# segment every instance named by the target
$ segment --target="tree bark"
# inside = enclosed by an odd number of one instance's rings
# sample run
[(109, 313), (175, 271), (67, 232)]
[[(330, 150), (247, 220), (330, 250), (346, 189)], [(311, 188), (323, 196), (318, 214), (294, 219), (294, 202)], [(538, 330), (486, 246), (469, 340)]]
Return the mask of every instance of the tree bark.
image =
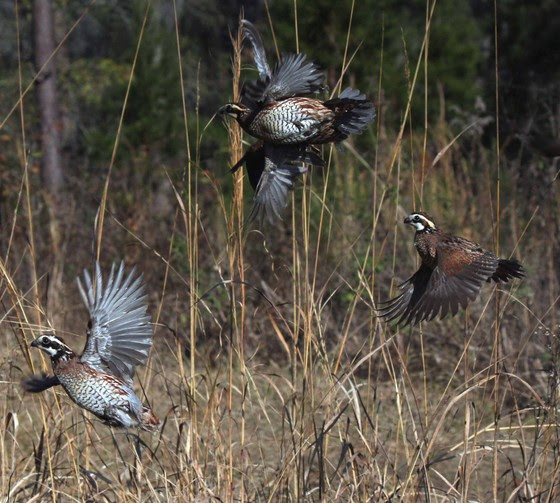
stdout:
[[(60, 148), (62, 127), (62, 123), (58, 104), (55, 61), (57, 57), (53, 57), (37, 80), (37, 99), (41, 131), (41, 167), (40, 172), (44, 198), (49, 216), (49, 228), (53, 261), (51, 278), (47, 293), (47, 312), (52, 313), (53, 326), (62, 326), (61, 312), (58, 308), (61, 304), (62, 280), (64, 267), (63, 238), (63, 230), (67, 222), (65, 208), (66, 203), (63, 187), (63, 168)], [(34, 46), (36, 71), (40, 70), (56, 49), (54, 12), (51, 0), (33, 0)]]
[[(41, 178), (43, 185), (54, 199), (58, 199), (63, 183), (63, 173), (60, 150), (61, 125), (56, 88), (56, 72), (53, 58), (38, 79), (37, 92), (41, 126)], [(54, 17), (51, 0), (34, 0), (33, 8), (35, 54), (35, 63), (37, 71), (44, 65), (55, 49)]]

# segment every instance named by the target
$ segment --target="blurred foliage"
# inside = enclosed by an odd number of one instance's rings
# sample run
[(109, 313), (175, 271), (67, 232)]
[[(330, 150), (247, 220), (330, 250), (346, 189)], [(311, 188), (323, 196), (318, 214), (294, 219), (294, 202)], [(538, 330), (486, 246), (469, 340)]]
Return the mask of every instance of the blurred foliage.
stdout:
[[(106, 0), (93, 5), (58, 56), (60, 86), (65, 117), (65, 148), (72, 158), (87, 156), (89, 162), (106, 162), (110, 157), (146, 6), (144, 1), (121, 2)], [(231, 33), (235, 33), (240, 12), (260, 27), (271, 61), (277, 58), (264, 4), (237, 0), (200, 2), (187, 0), (176, 3), (177, 18), (191, 146), (198, 148), (196, 155), (205, 169), (218, 168), (226, 162), (225, 129), (217, 118), (208, 124), (220, 104), (231, 98)], [(551, 136), (559, 135), (555, 106), (560, 96), (560, 46), (557, 36), (560, 20), (559, 2), (544, 0), (528, 3), (517, 0), (506, 0), (498, 5), (498, 27), (501, 125), (507, 132), (529, 134), (535, 129)], [(494, 8), (491, 2), (472, 0), (465, 2), (438, 2), (432, 18), (428, 51), (428, 114), (432, 123), (445, 112), (451, 122), (472, 112), (480, 102), (493, 114), (495, 97)], [(355, 3), (346, 61), (353, 58), (341, 84), (355, 86), (370, 96), (377, 96), (382, 64), (381, 99), (385, 127), (396, 128), (401, 122), (422, 43), (430, 4), (422, 0), (361, 0)], [(158, 161), (185, 157), (184, 132), (173, 5), (170, 1), (151, 4), (128, 102), (119, 156), (129, 156), (141, 148)], [(325, 69), (331, 91), (340, 77), (352, 7), (352, 1), (321, 0), (297, 3), (299, 49)], [(0, 90), (4, 99), (0, 109), (5, 112), (17, 95), (17, 49), (13, 5), (0, 1), (0, 30), (5, 34), (0, 45)], [(278, 46), (282, 52), (295, 51), (294, 2), (287, 0), (270, 2), (270, 13)], [(19, 4), (22, 60), (26, 82), (32, 73), (31, 2)], [(57, 1), (59, 33), (69, 27), (84, 10), (81, 2), (61, 0)], [(424, 64), (422, 60), (412, 103), (412, 123), (424, 122)], [(373, 145), (373, 136), (356, 139), (364, 150)], [(250, 54), (246, 50), (243, 62), (250, 64)], [(197, 141), (205, 127), (204, 142)]]
[[(76, 44), (72, 44), (74, 59), (68, 63), (65, 83), (71, 95), (75, 96), (75, 113), (80, 117), (78, 145), (82, 142), (87, 155), (94, 159), (105, 160), (110, 158), (120, 115), (126, 92), (145, 10), (145, 3), (134, 1), (125, 7), (113, 4), (103, 4), (92, 10), (92, 18), (80, 29), (75, 32)], [(175, 156), (184, 142), (180, 84), (175, 34), (164, 21), (159, 10), (151, 9), (141, 43), (125, 114), (119, 155), (130, 157), (131, 153), (140, 148), (153, 150), (166, 157)], [(100, 38), (96, 53), (92, 54), (89, 44), (83, 44), (83, 32), (90, 33), (94, 43)], [(105, 33), (107, 37), (98, 37)]]
[[(370, 95), (376, 95), (380, 64), (383, 55), (383, 69), (382, 87), (386, 106), (390, 109), (392, 118), (389, 124), (397, 125), (406, 106), (416, 62), (423, 42), (427, 14), (425, 0), (404, 1), (400, 0), (366, 0), (355, 3), (347, 59), (356, 51), (342, 85), (356, 86)], [(472, 108), (475, 99), (481, 88), (478, 78), (482, 52), (480, 28), (468, 2), (440, 2), (436, 7), (430, 29), (428, 107), (432, 116), (439, 111), (437, 86), (442, 86), (446, 101), (462, 108)], [(298, 19), (301, 49), (328, 71), (330, 85), (334, 86), (339, 78), (350, 20), (352, 1), (338, 2), (336, 10), (330, 0), (298, 3)], [(276, 2), (271, 5), (274, 24), (280, 47), (294, 49), (294, 15), (292, 2)], [(420, 72), (413, 103), (413, 119), (417, 120), (423, 116), (424, 105), (423, 76)]]
[[(207, 173), (199, 181), (210, 194), (218, 184), (228, 205), (232, 194), (226, 129), (215, 111), (232, 96), (231, 69), (232, 45), (230, 35), (236, 31), (241, 11), (260, 28), (271, 62), (276, 60), (274, 42), (264, 2), (183, 0), (176, 3), (184, 90), (180, 82), (173, 2), (151, 3), (124, 119), (117, 161), (127, 165), (121, 176), (141, 182), (144, 191), (161, 192), (167, 182), (165, 171), (153, 166), (163, 166), (179, 181), (187, 163), (181, 92), (185, 94), (192, 161)], [(495, 117), (494, 4), (481, 0), (462, 2), (437, 2), (432, 21), (428, 51), (428, 108), (430, 137), (425, 149), (428, 163), (460, 132), (473, 125), (456, 144), (457, 153), (451, 152), (455, 175), (475, 193), (483, 184), (474, 180), (473, 168), (488, 165), (495, 150)], [(86, 171), (96, 184), (99, 170), (110, 158), (146, 7), (145, 1), (100, 0), (93, 5), (57, 55), (60, 102), (64, 118), (64, 146), (70, 180), (81, 179)], [(540, 182), (548, 176), (546, 163), (528, 162), (536, 155), (522, 143), (536, 132), (556, 138), (560, 133), (558, 104), (560, 100), (560, 50), (557, 37), (560, 9), (557, 1), (541, 0), (529, 4), (519, 0), (505, 0), (498, 5), (499, 82), (501, 139), (510, 158), (520, 157), (513, 169), (524, 183), (528, 198), (550, 198), (548, 186)], [(375, 127), (351, 140), (364, 159), (387, 158), (386, 144), (401, 123), (425, 31), (429, 5), (423, 0), (362, 0), (355, 2), (346, 60), (351, 60), (341, 86), (352, 85), (376, 100), (382, 118), (379, 144)], [(352, 0), (297, 2), (299, 49), (324, 68), (331, 91), (336, 87), (344, 58), (352, 5)], [(0, 113), (6, 115), (18, 98), (17, 38), (13, 4), (0, 1), (0, 30), (4, 35), (0, 44)], [(360, 221), (368, 216), (370, 171), (366, 169), (357, 177), (344, 166), (355, 161), (336, 153), (333, 169), (338, 173), (331, 185), (333, 191), (352, 195), (340, 210)], [(7, 198), (16, 193), (19, 182), (21, 152), (16, 148), (20, 125), (15, 113), (2, 132), (2, 192)], [(294, 1), (280, 0), (268, 4), (278, 47), (285, 52), (296, 51)], [(24, 87), (33, 78), (31, 4), (27, 0), (19, 5), (22, 74)], [(57, 28), (59, 39), (83, 12), (84, 3), (71, 0), (57, 0)], [(411, 129), (424, 123), (424, 64), (422, 60), (413, 96)], [(421, 138), (412, 132), (400, 159), (404, 170), (415, 170), (420, 160)], [(25, 101), (27, 137), (36, 156), (37, 127), (32, 88)], [(455, 192), (446, 185), (431, 196), (437, 206), (453, 208)], [(389, 180), (386, 196), (391, 203), (399, 197), (397, 187)], [(200, 203), (207, 212), (213, 211), (215, 201), (206, 192)], [(116, 182), (113, 189), (126, 191), (131, 182), (127, 179)], [(249, 50), (243, 50), (244, 67), (253, 67)], [(317, 169), (315, 177), (319, 182), (323, 174)]]

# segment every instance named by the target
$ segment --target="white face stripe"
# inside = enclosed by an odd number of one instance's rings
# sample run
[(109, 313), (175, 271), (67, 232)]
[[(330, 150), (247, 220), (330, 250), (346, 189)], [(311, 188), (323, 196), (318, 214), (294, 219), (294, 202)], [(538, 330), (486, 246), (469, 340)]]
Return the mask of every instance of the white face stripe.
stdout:
[(58, 351), (58, 350), (48, 346), (39, 346), (40, 349), (51, 356), (51, 357), (56, 355)]
[(424, 229), (425, 227), (425, 225), (421, 222), (412, 222), (412, 224), (418, 232)]
[[(64, 342), (55, 336), (43, 335), (38, 339), (39, 343), (38, 348), (42, 350), (51, 356), (55, 356), (56, 354), (60, 352), (61, 348), (66, 350), (67, 352), (71, 353), (72, 351)], [(56, 348), (51, 346), (56, 346)]]
[[(436, 228), (434, 223), (423, 215), (415, 213), (409, 215), (410, 224), (414, 226), (417, 231), (420, 231), (427, 228), (432, 229)], [(420, 221), (414, 221), (417, 217)]]
[(229, 115), (235, 116), (240, 113), (245, 113), (249, 111), (247, 107), (236, 104), (230, 104), (229, 106), (230, 108), (228, 112)]

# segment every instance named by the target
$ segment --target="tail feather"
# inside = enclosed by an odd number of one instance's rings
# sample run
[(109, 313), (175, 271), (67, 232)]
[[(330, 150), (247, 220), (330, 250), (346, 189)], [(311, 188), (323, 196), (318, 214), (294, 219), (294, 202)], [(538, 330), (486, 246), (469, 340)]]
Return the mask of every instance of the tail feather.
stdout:
[(348, 87), (343, 90), (339, 97), (325, 102), (325, 106), (335, 112), (334, 128), (342, 134), (341, 140), (345, 139), (351, 134), (360, 134), (373, 120), (375, 116), (375, 108), (372, 102), (367, 99), (366, 96), (359, 91)]
[(499, 259), (498, 266), (491, 279), (497, 283), (506, 282), (513, 278), (523, 278), (525, 274), (523, 267), (520, 263), (515, 260)]

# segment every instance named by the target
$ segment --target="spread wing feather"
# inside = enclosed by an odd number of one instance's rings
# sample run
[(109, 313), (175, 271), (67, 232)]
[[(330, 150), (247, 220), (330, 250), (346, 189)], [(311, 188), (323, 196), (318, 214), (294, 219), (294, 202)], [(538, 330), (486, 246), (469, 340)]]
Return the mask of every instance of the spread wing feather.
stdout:
[(433, 269), (423, 264), (418, 271), (403, 283), (400, 288), (403, 292), (396, 297), (382, 304), (378, 311), (379, 315), (389, 321), (397, 319), (397, 325), (416, 324), (421, 321), (433, 319), (439, 315), (441, 319), (449, 313), (454, 316), (458, 311), (459, 307), (465, 308), (469, 302), (475, 299), (478, 294), (482, 284), (496, 272), (499, 259), (492, 254), (479, 248), (470, 249), (467, 254), (461, 248), (454, 248), (453, 244), (443, 243), (439, 245), (446, 250), (439, 250), (437, 266)]
[(243, 35), (251, 44), (253, 48), (253, 57), (259, 74), (259, 78), (263, 80), (269, 79), (271, 76), (271, 71), (267, 61), (266, 53), (262, 39), (256, 27), (248, 20), (242, 20)]
[(136, 276), (134, 268), (128, 276), (124, 277), (124, 262), (121, 263), (115, 275), (115, 265), (113, 265), (106, 285), (103, 289), (103, 280), (99, 264), (96, 264), (94, 283), (88, 271), (84, 270), (83, 277), (85, 288), (78, 277), (78, 286), (83, 300), (90, 313), (88, 340), (80, 360), (99, 370), (113, 373), (127, 382), (132, 382), (136, 365), (144, 365), (152, 344), (152, 334), (151, 317), (147, 312), (142, 275)]
[(289, 54), (283, 55), (282, 59), (278, 62), (271, 77), (270, 81), (264, 91), (265, 96), (270, 100), (278, 100), (289, 97), (305, 95), (319, 92), (323, 90), (322, 82), (324, 77), (319, 67), (313, 62), (307, 59), (306, 54), (300, 53), (298, 54)]
[(282, 218), (282, 212), (287, 205), (288, 195), (294, 184), (295, 179), (307, 171), (305, 164), (320, 166), (324, 163), (321, 158), (305, 146), (278, 146), (264, 143), (263, 147), (264, 153), (259, 158), (259, 166), (252, 166), (247, 162), (248, 171), (255, 170), (261, 173), (255, 189), (255, 194), (249, 218), (250, 221), (256, 219), (261, 225), (265, 217), (272, 223)]
[(319, 92), (323, 90), (322, 84), (324, 77), (319, 67), (302, 53), (298, 54), (284, 54), (272, 72), (267, 61), (264, 45), (257, 29), (251, 22), (243, 19), (242, 24), (244, 36), (250, 42), (253, 49), (253, 56), (259, 75), (259, 79), (246, 84), (243, 89), (242, 95), (252, 101), (257, 102), (270, 102), (294, 96), (300, 96)]

